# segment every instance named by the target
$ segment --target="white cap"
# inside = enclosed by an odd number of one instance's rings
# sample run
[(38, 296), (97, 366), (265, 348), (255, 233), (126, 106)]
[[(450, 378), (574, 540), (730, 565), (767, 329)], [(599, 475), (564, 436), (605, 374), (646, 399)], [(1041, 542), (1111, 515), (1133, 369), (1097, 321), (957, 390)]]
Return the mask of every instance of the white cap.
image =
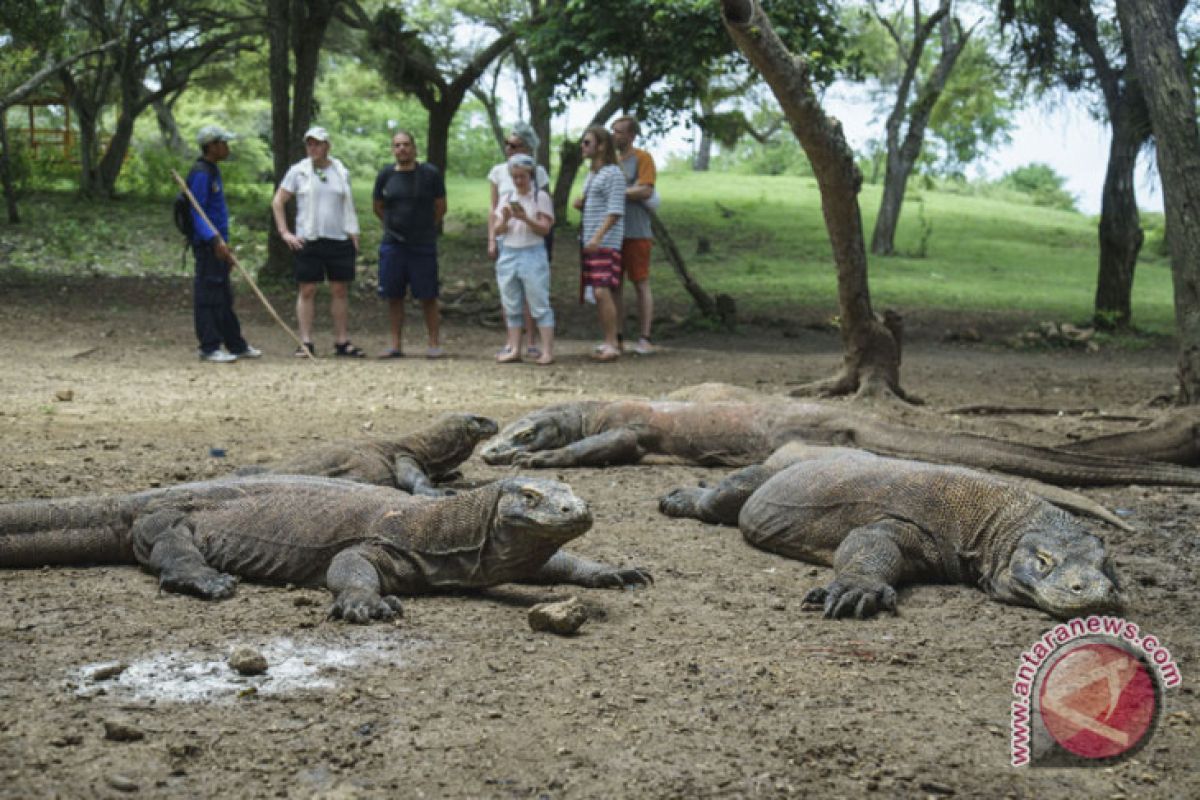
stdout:
[(325, 128), (318, 126), (312, 126), (304, 134), (304, 140), (312, 139), (329, 144), (330, 141), (329, 135)]
[(201, 148), (208, 144), (221, 141), (228, 142), (237, 138), (236, 134), (217, 125), (206, 125), (199, 130), (197, 134), (197, 143)]

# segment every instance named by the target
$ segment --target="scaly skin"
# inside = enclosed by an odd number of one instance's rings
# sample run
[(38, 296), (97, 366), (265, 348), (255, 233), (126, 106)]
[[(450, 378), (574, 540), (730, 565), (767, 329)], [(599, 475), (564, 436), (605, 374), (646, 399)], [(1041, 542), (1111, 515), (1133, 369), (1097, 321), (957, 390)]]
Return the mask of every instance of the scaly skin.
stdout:
[(828, 586), (810, 591), (805, 601), (823, 604), (826, 617), (868, 617), (881, 610), (896, 610), (896, 588), (906, 583), (947, 581), (978, 585), (999, 601), (1035, 607), (1060, 618), (1120, 609), (1120, 598), (1115, 576), (1100, 539), (1087, 532), (1074, 518), (1019, 487), (972, 470), (878, 457), (840, 449), (826, 456), (799, 461), (775, 473), (763, 466), (742, 470), (715, 490), (679, 489), (661, 498), (660, 508), (665, 514), (739, 526), (748, 543), (771, 552), (834, 568), (835, 578)]
[(239, 470), (238, 475), (273, 474), (310, 475), (337, 478), (396, 488), (409, 493), (436, 497), (454, 494), (453, 490), (434, 487), (434, 482), (447, 479), (470, 457), (479, 442), (495, 434), (498, 428), (492, 419), (468, 413), (452, 413), (441, 416), (430, 426), (395, 439), (367, 438), (329, 443), (300, 453), (293, 457), (261, 467), (250, 467)]
[(923, 430), (885, 422), (840, 407), (798, 402), (762, 403), (714, 403), (619, 401), (587, 401), (550, 406), (533, 412), (505, 426), (480, 452), (486, 463), (539, 467), (597, 466), (635, 463), (648, 454), (662, 455), (697, 464), (737, 466), (761, 462), (787, 441), (849, 446), (884, 455), (995, 470), (1056, 485), (1115, 485), (1132, 483), (1200, 487), (1200, 470), (1153, 462), (1077, 453), (1004, 441), (971, 434)]
[(514, 477), (448, 498), (413, 497), (385, 488), (341, 480), (306, 476), (259, 476), (202, 482), (120, 496), (28, 501), (0, 505), (0, 567), (34, 567), (46, 564), (137, 563), (159, 576), (163, 588), (217, 600), (234, 594), (236, 577), (326, 587), (335, 595), (331, 614), (358, 623), (395, 616), (401, 609), (397, 595), (461, 588), (480, 588), (507, 582), (568, 582), (589, 587), (650, 583), (644, 569), (619, 569), (572, 556), (558, 548), (590, 529), (592, 518), (588, 505), (565, 484), (550, 480)]
[(1076, 453), (1131, 458), (1140, 458), (1189, 466), (1200, 466), (1200, 406), (1190, 406), (1185, 408), (1173, 410), (1146, 427), (1123, 433), (1102, 436), (1062, 445), (1062, 449)]

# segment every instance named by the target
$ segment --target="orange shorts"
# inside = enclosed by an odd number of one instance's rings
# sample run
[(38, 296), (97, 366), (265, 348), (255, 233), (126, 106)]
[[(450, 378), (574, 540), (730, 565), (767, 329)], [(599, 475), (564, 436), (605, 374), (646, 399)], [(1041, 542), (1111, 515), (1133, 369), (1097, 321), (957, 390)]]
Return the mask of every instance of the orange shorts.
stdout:
[(649, 278), (650, 269), (651, 251), (653, 240), (648, 238), (623, 239), (621, 251), (622, 266), (625, 277), (636, 283), (643, 282)]

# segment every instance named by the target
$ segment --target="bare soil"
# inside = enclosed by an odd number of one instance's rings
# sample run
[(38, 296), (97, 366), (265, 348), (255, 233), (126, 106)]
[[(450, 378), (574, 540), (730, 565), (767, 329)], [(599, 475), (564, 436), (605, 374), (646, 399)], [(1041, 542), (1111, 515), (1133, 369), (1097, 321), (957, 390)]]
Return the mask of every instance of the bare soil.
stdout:
[[(326, 620), (327, 594), (318, 590), (243, 584), (234, 599), (216, 604), (159, 592), (154, 579), (133, 566), (7, 570), (0, 573), (0, 797), (21, 797), (653, 797), (742, 796), (1200, 797), (1196, 683), (1200, 496), (1195, 491), (1137, 487), (1085, 491), (1111, 507), (1129, 510), (1133, 534), (1101, 527), (1131, 601), (1127, 616), (1167, 645), (1183, 672), (1183, 686), (1169, 690), (1156, 736), (1135, 758), (1103, 769), (1015, 769), (1009, 766), (1010, 689), (1020, 654), (1054, 624), (1041, 612), (997, 604), (970, 586), (918, 586), (902, 590), (900, 614), (866, 621), (828, 621), (800, 603), (805, 591), (828, 580), (831, 571), (752, 550), (735, 531), (659, 516), (655, 499), (673, 486), (720, 478), (720, 469), (661, 465), (555, 471), (594, 505), (596, 526), (571, 548), (584, 556), (650, 569), (657, 583), (640, 592), (509, 585), (471, 596), (413, 597), (399, 622), (358, 627)], [(837, 335), (804, 327), (802, 320), (723, 335), (664, 330), (662, 353), (601, 365), (588, 362), (593, 327), (586, 310), (564, 309), (559, 363), (549, 368), (493, 363), (501, 332), (457, 316), (447, 320), (445, 360), (296, 360), (290, 342), (242, 288), (238, 303), (249, 340), (267, 353), (263, 360), (225, 366), (195, 360), (188, 281), (86, 279), (54, 285), (10, 276), (0, 281), (0, 500), (115, 492), (217, 476), (324, 440), (410, 430), (453, 408), (487, 414), (503, 422), (540, 405), (580, 398), (660, 395), (701, 381), (722, 381), (773, 394), (831, 373), (840, 360)], [(964, 428), (1041, 443), (1130, 427), (1134, 422), (1076, 415), (948, 416), (944, 409), (968, 403), (1099, 409), (1110, 415), (1151, 416), (1141, 402), (1172, 387), (1173, 355), (1168, 344), (1137, 350), (1014, 352), (996, 341), (1029, 319), (909, 318), (903, 377), (907, 388), (929, 401), (926, 409), (887, 412), (920, 424)], [(574, 595), (593, 617), (573, 638), (531, 632), (525, 618), (529, 605)], [(384, 346), (384, 322), (377, 302), (364, 293), (353, 298), (355, 340), (373, 353)], [(268, 656), (266, 675), (239, 678), (224, 662), (242, 644)], [(474, 458), (464, 466), (464, 486), (509, 474)], [(945, 329), (981, 329), (982, 344), (944, 344)], [(424, 337), (414, 323), (409, 350), (421, 354)], [(126, 669), (105, 679), (96, 669), (115, 663)], [(291, 296), (274, 296), (290, 320)]]

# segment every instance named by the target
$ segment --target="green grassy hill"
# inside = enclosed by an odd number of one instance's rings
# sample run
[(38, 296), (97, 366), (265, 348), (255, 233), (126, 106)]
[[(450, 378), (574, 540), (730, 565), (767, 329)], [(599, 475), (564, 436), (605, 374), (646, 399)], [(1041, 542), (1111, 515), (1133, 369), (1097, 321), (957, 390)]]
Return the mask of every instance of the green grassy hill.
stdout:
[[(1078, 214), (994, 199), (926, 190), (910, 190), (896, 243), (901, 256), (870, 259), (870, 283), (874, 305), (895, 307), (908, 316), (921, 309), (1014, 313), (1021, 317), (1083, 323), (1090, 318), (1097, 270), (1096, 220)], [(808, 178), (679, 172), (660, 174), (661, 216), (669, 227), (695, 278), (710, 292), (732, 294), (743, 317), (794, 317), (799, 309), (825, 316), (836, 314), (836, 280), (814, 180)], [(191, 269), (180, 262), (180, 240), (171, 223), (169, 201), (128, 198), (109, 203), (82, 201), (69, 194), (39, 194), (23, 199), (23, 225), (0, 225), (0, 268), (47, 275), (184, 275)], [(452, 178), (447, 181), (450, 211), (443, 247), (445, 280), (488, 281), (492, 267), (483, 255), (486, 181)], [(1137, 327), (1159, 334), (1174, 331), (1171, 279), (1167, 261), (1145, 254), (1136, 276), (1134, 317)], [(232, 187), (235, 240), (243, 264), (254, 268), (265, 255), (264, 234), (269, 223), (268, 186)], [(686, 308), (687, 297), (668, 264), (656, 253), (654, 287), (664, 307)], [(562, 232), (556, 257), (556, 296), (567, 299), (574, 281), (570, 231)], [(378, 242), (378, 229), (370, 212), (370, 176), (357, 176), (356, 187), (368, 256)], [(878, 201), (878, 187), (866, 187), (861, 196), (866, 236), (870, 234)]]

